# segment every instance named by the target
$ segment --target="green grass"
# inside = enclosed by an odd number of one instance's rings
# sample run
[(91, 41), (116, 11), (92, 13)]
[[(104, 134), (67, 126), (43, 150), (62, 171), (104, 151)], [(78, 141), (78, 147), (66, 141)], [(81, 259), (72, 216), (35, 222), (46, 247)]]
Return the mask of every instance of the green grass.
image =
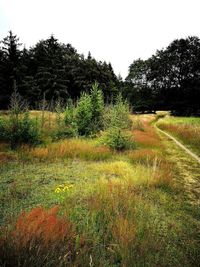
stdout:
[(166, 123), (179, 124), (187, 125), (192, 126), (200, 126), (200, 118), (198, 117), (179, 117), (171, 116), (167, 116), (165, 119), (165, 121)]

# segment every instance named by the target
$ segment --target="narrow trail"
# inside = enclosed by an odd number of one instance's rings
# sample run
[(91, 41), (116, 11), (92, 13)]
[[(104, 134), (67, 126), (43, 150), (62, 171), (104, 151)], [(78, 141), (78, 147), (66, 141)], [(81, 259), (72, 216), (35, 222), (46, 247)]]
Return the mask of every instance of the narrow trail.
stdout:
[(170, 160), (175, 163), (175, 165), (179, 174), (182, 179), (180, 182), (182, 183), (186, 193), (187, 193), (190, 202), (194, 205), (200, 205), (200, 158), (182, 144), (179, 141), (169, 134), (159, 129), (155, 124), (155, 127), (159, 133), (160, 136), (166, 148), (166, 151)]
[(192, 157), (200, 164), (200, 158), (185, 146), (181, 143), (175, 138), (171, 135), (164, 131), (160, 129), (156, 126), (157, 130), (158, 130), (162, 133), (164, 134), (175, 142), (178, 146), (184, 150)]

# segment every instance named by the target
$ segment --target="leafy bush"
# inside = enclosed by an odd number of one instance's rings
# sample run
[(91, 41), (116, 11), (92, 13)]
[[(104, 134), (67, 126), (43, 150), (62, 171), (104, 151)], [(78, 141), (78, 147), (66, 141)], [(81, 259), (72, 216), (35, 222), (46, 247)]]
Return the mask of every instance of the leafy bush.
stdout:
[(66, 125), (70, 125), (74, 123), (75, 123), (76, 117), (76, 110), (71, 99), (69, 99), (65, 110), (64, 117), (64, 121)]
[(91, 130), (94, 134), (95, 133), (103, 128), (103, 117), (104, 105), (103, 94), (101, 90), (99, 89), (98, 84), (96, 81), (92, 87), (91, 94), (90, 93), (91, 99), (92, 117), (92, 121), (91, 126), (92, 126)]
[(5, 141), (7, 138), (7, 132), (6, 121), (1, 118), (0, 119), (0, 141)]
[(112, 149), (120, 151), (118, 150), (121, 150), (130, 149), (135, 147), (135, 145), (132, 138), (132, 135), (128, 132), (117, 127), (112, 127), (114, 128), (111, 128), (107, 131), (105, 136), (103, 139), (104, 144), (108, 146)]
[(27, 107), (27, 104), (23, 101), (21, 95), (20, 97), (19, 93), (15, 90), (11, 96), (10, 104), (9, 117), (7, 120), (1, 120), (0, 123), (0, 140), (9, 142), (12, 149), (19, 145), (24, 144), (22, 143), (34, 145), (40, 142), (40, 136), (37, 121), (38, 120), (34, 121), (30, 119), (29, 114)]
[(76, 120), (78, 129), (78, 133), (81, 135), (88, 135), (91, 133), (92, 115), (92, 105), (91, 98), (89, 94), (83, 93), (81, 96), (80, 100), (78, 102), (76, 110)]
[(63, 126), (56, 129), (52, 134), (52, 139), (55, 140), (53, 141), (67, 138), (76, 137), (78, 136), (78, 131), (76, 123), (75, 122), (70, 125), (66, 126), (67, 125), (63, 125)]
[(53, 140), (66, 139), (64, 138), (76, 137), (78, 134), (78, 130), (76, 122), (76, 116), (75, 118), (76, 111), (74, 106), (71, 100), (69, 100), (64, 112), (61, 103), (58, 102), (55, 109), (56, 113), (56, 129), (53, 131), (52, 136)]
[(75, 112), (73, 110), (69, 108), (67, 110), (66, 116), (66, 120), (67, 122), (72, 121), (71, 119), (75, 117), (76, 123), (78, 128), (78, 133), (81, 135), (89, 135), (93, 134), (97, 132), (103, 128), (103, 119), (104, 103), (102, 91), (101, 91), (98, 86), (98, 82), (97, 84), (96, 81), (92, 87), (90, 94), (83, 93), (80, 98), (77, 105)]
[(123, 99), (121, 95), (118, 95), (118, 96), (114, 105), (111, 105), (105, 108), (104, 113), (104, 128), (106, 129), (112, 127), (117, 127), (123, 129), (130, 129), (131, 127), (131, 121), (129, 116), (130, 112), (128, 103), (124, 100)]
[(12, 149), (16, 148), (18, 145), (25, 144), (35, 145), (41, 142), (40, 134), (38, 128), (37, 121), (34, 121), (29, 118), (29, 113), (25, 112), (21, 117), (16, 120), (16, 118), (11, 115), (10, 116), (9, 120), (5, 121), (1, 120), (0, 125), (0, 140), (9, 142)]

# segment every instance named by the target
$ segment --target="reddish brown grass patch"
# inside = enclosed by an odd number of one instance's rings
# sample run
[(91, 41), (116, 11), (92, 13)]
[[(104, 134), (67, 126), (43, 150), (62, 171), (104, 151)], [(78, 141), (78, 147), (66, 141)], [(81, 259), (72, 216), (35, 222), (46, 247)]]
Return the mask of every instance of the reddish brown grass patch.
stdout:
[(0, 152), (0, 163), (5, 163), (5, 162), (17, 160), (17, 156), (11, 153), (7, 152)]
[(46, 148), (36, 148), (32, 149), (29, 153), (34, 157), (41, 159), (45, 159), (45, 158), (49, 159), (62, 158), (81, 158), (87, 160), (101, 160), (106, 159), (112, 156), (112, 154), (110, 150), (106, 147), (102, 146), (96, 146), (86, 141), (80, 140), (75, 140), (71, 139), (73, 140), (67, 140), (57, 143), (51, 144)]
[(73, 259), (76, 253), (75, 240), (76, 237), (74, 228), (71, 222), (66, 218), (60, 218), (58, 215), (58, 207), (54, 207), (48, 210), (47, 210), (42, 207), (37, 207), (28, 212), (23, 211), (12, 228), (4, 227), (0, 233), (0, 247), (1, 245), (0, 257), (7, 266), (28, 266), (27, 264), (34, 264), (34, 266), (41, 266), (42, 261), (46, 267), (45, 262), (53, 260), (56, 263), (61, 262), (61, 258), (64, 257), (65, 263), (70, 263)]
[(149, 127), (144, 129), (146, 130), (145, 131), (141, 131), (137, 130), (133, 131), (134, 140), (139, 144), (146, 147), (161, 147), (162, 145), (159, 136)]

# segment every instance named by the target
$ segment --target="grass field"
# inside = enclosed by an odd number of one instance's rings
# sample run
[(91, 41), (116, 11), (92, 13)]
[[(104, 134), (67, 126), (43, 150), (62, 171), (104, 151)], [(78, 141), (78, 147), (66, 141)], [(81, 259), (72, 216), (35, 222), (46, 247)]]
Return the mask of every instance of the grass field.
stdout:
[[(0, 143), (0, 221), (1, 225), (0, 244), (0, 266), (72, 266), (133, 267), (147, 266), (152, 267), (177, 266), (200, 266), (199, 227), (200, 212), (189, 201), (180, 180), (181, 178), (174, 162), (170, 161), (162, 140), (151, 123), (156, 119), (154, 115), (131, 116), (133, 125), (132, 132), (136, 145), (135, 149), (118, 152), (112, 150), (101, 144), (98, 137), (92, 139), (88, 138), (74, 138), (53, 142), (49, 141), (42, 145), (32, 148), (24, 146), (12, 151), (6, 143)], [(159, 124), (161, 128), (168, 127), (162, 125), (176, 125), (193, 127), (199, 129), (200, 123), (199, 119), (180, 119), (170, 118)]]
[(159, 121), (158, 126), (162, 129), (167, 131), (172, 134), (183, 142), (187, 145), (189, 145), (192, 149), (193, 150), (200, 155), (200, 118), (196, 117), (177, 117), (168, 116), (168, 117), (163, 119)]

